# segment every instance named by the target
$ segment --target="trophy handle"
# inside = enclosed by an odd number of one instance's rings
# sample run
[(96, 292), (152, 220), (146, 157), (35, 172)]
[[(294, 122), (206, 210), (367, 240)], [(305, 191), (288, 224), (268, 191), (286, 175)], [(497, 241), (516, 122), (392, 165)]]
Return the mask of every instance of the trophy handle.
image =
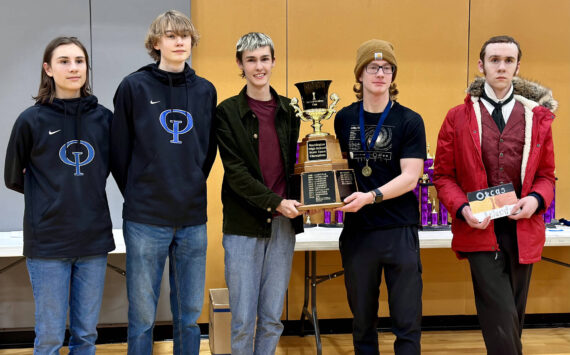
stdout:
[(332, 93), (334, 94), (331, 94), (330, 98), (332, 101), (328, 109), (326, 115), (320, 120), (326, 120), (330, 118), (336, 111), (334, 108), (340, 99), (338, 95), (336, 93)]
[(307, 122), (312, 121), (312, 119), (305, 117), (302, 110), (299, 108), (298, 103), (298, 99), (296, 98), (292, 98), (290, 101), (290, 106), (292, 106), (296, 113), (296, 116), (300, 118), (303, 121)]

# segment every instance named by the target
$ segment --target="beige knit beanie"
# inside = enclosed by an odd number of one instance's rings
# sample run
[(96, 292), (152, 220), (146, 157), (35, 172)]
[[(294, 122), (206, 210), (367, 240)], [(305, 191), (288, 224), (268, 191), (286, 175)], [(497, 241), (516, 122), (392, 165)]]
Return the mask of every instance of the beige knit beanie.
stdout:
[(395, 66), (392, 78), (393, 82), (395, 80), (397, 68), (397, 63), (393, 45), (389, 42), (383, 40), (371, 39), (361, 44), (357, 51), (356, 63), (354, 71), (357, 82), (358, 81), (365, 66), (373, 60), (384, 60)]

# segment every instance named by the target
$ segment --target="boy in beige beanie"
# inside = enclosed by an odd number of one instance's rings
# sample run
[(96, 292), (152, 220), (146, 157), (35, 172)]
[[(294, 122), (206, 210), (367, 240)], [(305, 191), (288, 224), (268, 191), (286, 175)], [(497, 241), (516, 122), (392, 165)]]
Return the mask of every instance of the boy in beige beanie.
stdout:
[(412, 191), (421, 174), (426, 153), (426, 142), (424, 125), (421, 116), (395, 101), (398, 91), (394, 82), (397, 71), (397, 62), (393, 45), (386, 41), (374, 39), (363, 43), (357, 51), (355, 73), (356, 82), (354, 89), (358, 100), (338, 113), (335, 120), (335, 131), (343, 151), (349, 156), (349, 168), (354, 169), (360, 192), (356, 192), (345, 199), (346, 205), (339, 209), (346, 212), (345, 225), (340, 238), (340, 249), (345, 271), (345, 282), (349, 304), (354, 317), (353, 326), (353, 341), (356, 354), (379, 354), (377, 329), (379, 288), (383, 269), (389, 295), (390, 315), (393, 321), (393, 331), (396, 336), (394, 348), (396, 354), (420, 354), (421, 299), (422, 287), (418, 232), (419, 213), (417, 200)]

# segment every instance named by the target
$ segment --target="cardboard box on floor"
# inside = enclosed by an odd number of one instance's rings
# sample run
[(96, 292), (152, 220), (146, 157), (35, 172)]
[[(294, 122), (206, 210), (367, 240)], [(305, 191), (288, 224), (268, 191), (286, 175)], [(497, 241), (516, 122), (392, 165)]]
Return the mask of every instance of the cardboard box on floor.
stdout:
[(229, 302), (229, 294), (227, 288), (222, 288), (220, 289), (210, 289), (209, 292), (210, 305), (209, 310), (209, 344), (212, 355), (231, 355), (231, 316)]

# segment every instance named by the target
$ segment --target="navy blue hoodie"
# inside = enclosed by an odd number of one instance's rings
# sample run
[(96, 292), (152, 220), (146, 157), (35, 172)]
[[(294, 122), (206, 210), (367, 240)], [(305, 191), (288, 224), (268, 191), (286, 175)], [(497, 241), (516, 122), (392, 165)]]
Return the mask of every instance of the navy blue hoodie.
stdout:
[(123, 219), (139, 223), (168, 226), (189, 226), (203, 224), (207, 222), (207, 204), (206, 181), (216, 155), (216, 147), (213, 126), (217, 96), (214, 86), (208, 81), (200, 77), (187, 65), (182, 73), (171, 73), (159, 69), (157, 64), (150, 64), (127, 76), (118, 87), (114, 99), (115, 109), (111, 132), (112, 151), (111, 170), (124, 197)]
[(52, 104), (36, 104), (23, 112), (14, 125), (7, 149), (5, 164), (5, 183), (8, 188), (25, 194), (24, 230), (24, 255), (28, 257), (55, 258), (79, 257), (105, 254), (115, 248), (112, 233), (112, 228), (105, 188), (109, 170), (109, 140), (112, 112), (98, 104), (95, 95), (82, 98), (61, 100), (56, 98)]

